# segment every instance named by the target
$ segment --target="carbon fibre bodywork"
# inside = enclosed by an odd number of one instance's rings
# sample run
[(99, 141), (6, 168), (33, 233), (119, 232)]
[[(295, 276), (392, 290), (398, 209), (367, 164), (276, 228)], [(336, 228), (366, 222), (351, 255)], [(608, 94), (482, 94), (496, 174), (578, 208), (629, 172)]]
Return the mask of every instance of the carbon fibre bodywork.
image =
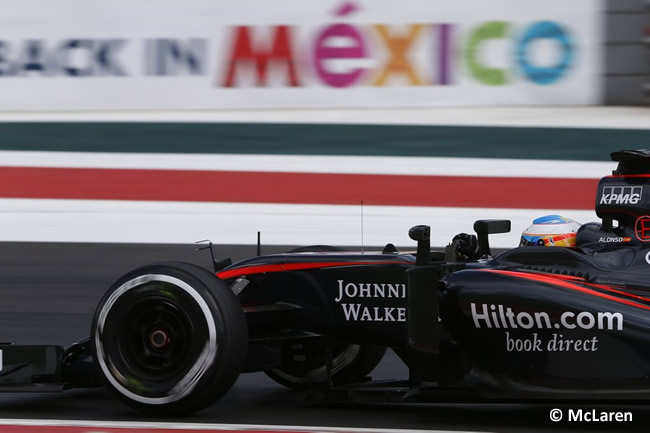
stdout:
[[(303, 253), (274, 255), (250, 259), (219, 272), (219, 277), (235, 275), (239, 278), (246, 278), (250, 283), (239, 296), (248, 316), (255, 316), (257, 305), (290, 305), (296, 307), (296, 314), (300, 315), (298, 321), (303, 331), (321, 334), (341, 334), (353, 339), (358, 338), (373, 344), (391, 345), (403, 341), (406, 327), (406, 286), (405, 271), (414, 265), (415, 260), (412, 254), (370, 254), (331, 252), (327, 253)], [(264, 324), (261, 332), (265, 332), (283, 319), (271, 318), (271, 323)], [(256, 333), (257, 326), (252, 326), (252, 334)]]

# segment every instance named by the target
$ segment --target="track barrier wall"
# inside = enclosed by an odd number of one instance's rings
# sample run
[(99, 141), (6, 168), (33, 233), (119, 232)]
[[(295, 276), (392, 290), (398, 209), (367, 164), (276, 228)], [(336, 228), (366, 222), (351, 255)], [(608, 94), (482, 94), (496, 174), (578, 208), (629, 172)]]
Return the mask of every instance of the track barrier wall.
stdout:
[(370, 108), (493, 105), (597, 105), (602, 99), (603, 0), (548, 0), (541, 2), (462, 0), (424, 0), (322, 1), (278, 0), (270, 3), (257, 0), (166, 0), (153, 3), (118, 0), (102, 6), (70, 0), (24, 0), (10, 5), (0, 19), (2, 29), (0, 79), (3, 94), (0, 111), (245, 109), (264, 108)]

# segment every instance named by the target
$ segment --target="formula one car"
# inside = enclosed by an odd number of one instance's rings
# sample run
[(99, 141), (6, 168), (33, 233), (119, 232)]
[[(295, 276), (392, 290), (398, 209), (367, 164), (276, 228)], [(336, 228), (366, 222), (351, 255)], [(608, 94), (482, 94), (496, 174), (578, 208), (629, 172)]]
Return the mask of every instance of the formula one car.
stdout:
[[(509, 220), (478, 220), (473, 226), (477, 233), (478, 259), (469, 259), (461, 254), (463, 239), (459, 238), (442, 251), (431, 251), (428, 226), (414, 226), (408, 234), (418, 243), (416, 253), (399, 253), (391, 243), (380, 252), (360, 253), (324, 246), (302, 248), (283, 254), (254, 257), (231, 265), (229, 260), (214, 261), (214, 271), (184, 263), (163, 263), (139, 268), (116, 280), (99, 303), (93, 318), (90, 337), (65, 349), (57, 346), (0, 345), (0, 391), (53, 391), (104, 384), (131, 407), (151, 413), (170, 415), (190, 413), (210, 405), (231, 387), (241, 372), (261, 371), (290, 388), (336, 390), (357, 396), (372, 395), (373, 390), (393, 391), (404, 401), (459, 398), (505, 399), (520, 398), (650, 398), (650, 168), (650, 150), (613, 152), (618, 168), (599, 182), (595, 210), (603, 222), (584, 224), (577, 233), (577, 247), (523, 246), (492, 258), (487, 235), (510, 231)], [(376, 383), (367, 378), (388, 347), (395, 351), (409, 367), (408, 379)]]

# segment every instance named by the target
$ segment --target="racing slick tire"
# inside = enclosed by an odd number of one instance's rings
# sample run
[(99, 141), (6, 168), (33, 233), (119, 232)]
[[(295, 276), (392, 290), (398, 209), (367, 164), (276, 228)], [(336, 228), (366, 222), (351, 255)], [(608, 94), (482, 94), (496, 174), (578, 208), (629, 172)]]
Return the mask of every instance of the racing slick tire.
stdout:
[[(335, 345), (332, 349), (332, 385), (344, 385), (364, 380), (383, 358), (387, 347), (380, 346), (349, 344), (347, 345)], [(315, 363), (307, 361), (301, 365), (299, 364), (264, 371), (266, 375), (278, 383), (294, 390), (303, 391), (315, 386), (328, 385), (327, 366), (321, 363)]]
[(238, 300), (223, 282), (207, 270), (192, 264), (173, 262), (146, 266), (129, 272), (114, 283), (101, 299), (92, 321), (91, 342), (93, 357), (108, 387), (132, 408), (154, 415), (177, 416), (191, 413), (207, 407), (229, 390), (237, 378), (246, 359), (248, 340), (246, 320)]

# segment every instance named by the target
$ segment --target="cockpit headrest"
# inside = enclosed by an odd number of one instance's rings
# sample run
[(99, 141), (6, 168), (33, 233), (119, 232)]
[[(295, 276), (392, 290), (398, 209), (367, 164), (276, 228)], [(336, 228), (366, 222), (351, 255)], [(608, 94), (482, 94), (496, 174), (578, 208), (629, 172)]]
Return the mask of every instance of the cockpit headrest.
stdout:
[(603, 226), (605, 230), (611, 230), (612, 221), (618, 221), (620, 225), (632, 228), (639, 225), (641, 219), (650, 221), (650, 150), (622, 150), (611, 154), (612, 160), (619, 162), (617, 169), (611, 175), (602, 178), (598, 186), (595, 209), (598, 216), (603, 219)]
[(622, 150), (617, 152), (613, 152), (611, 155), (612, 160), (619, 162), (617, 169), (613, 171), (612, 175), (627, 175), (650, 174), (650, 150), (646, 149), (641, 149), (637, 150)]

